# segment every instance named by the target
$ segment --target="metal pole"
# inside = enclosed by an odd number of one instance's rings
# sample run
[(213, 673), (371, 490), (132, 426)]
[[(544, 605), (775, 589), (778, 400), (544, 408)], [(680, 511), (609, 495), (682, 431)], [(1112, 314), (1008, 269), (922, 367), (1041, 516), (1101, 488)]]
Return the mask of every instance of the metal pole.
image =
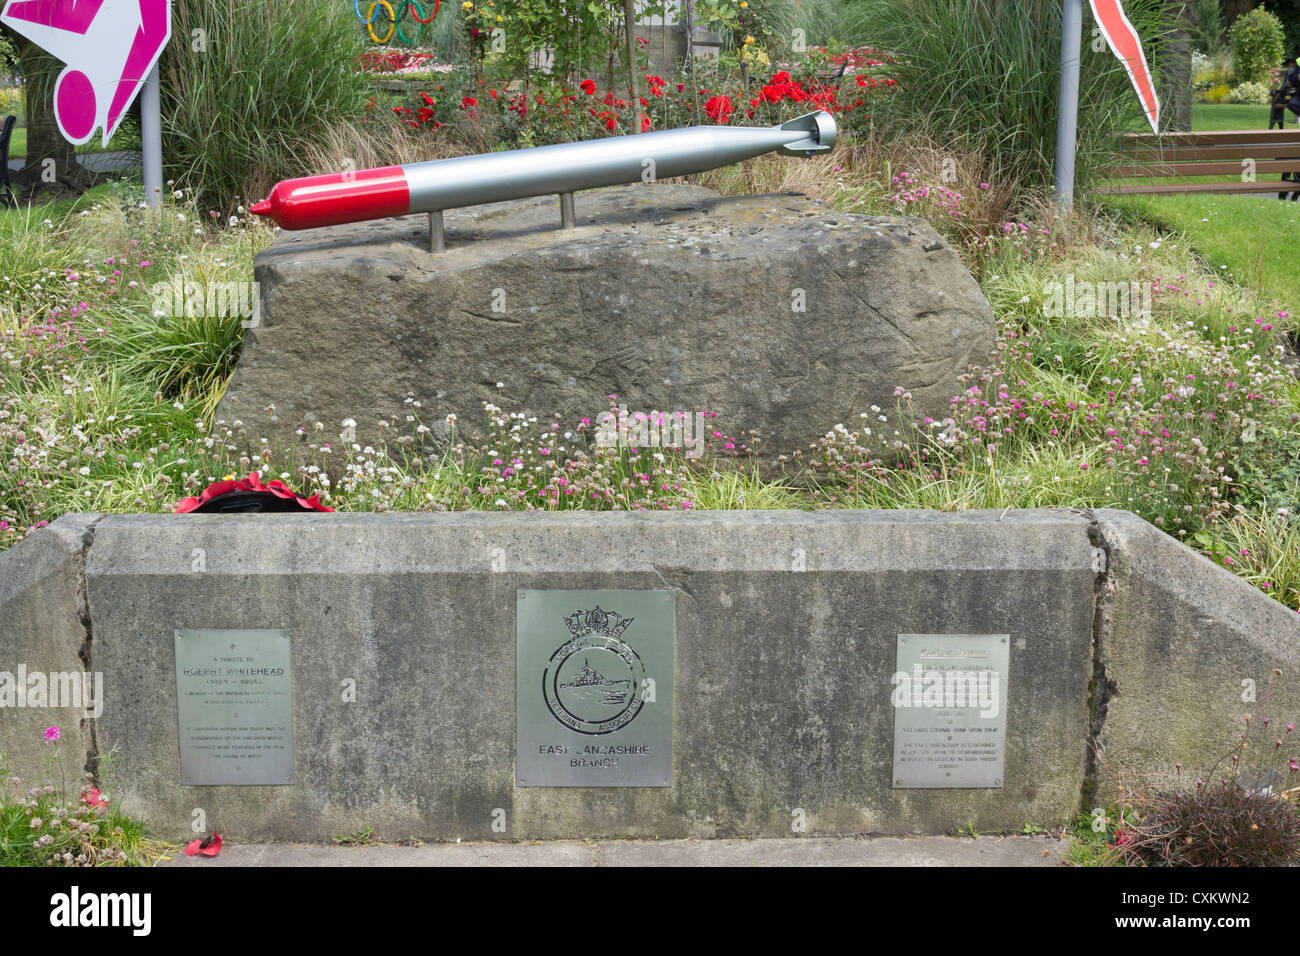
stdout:
[(440, 254), (446, 251), (445, 235), (443, 214), (443, 210), (436, 210), (429, 213), (430, 254)]
[(1064, 0), (1060, 83), (1055, 171), (1055, 193), (1058, 204), (1065, 209), (1071, 208), (1073, 200), (1081, 57), (1083, 0)]
[(561, 213), (561, 229), (567, 230), (576, 228), (576, 218), (574, 200), (574, 194), (570, 192), (559, 193)]
[(159, 65), (155, 64), (147, 77), (141, 92), (141, 122), (143, 173), (146, 201), (151, 208), (160, 205), (163, 185), (161, 132), (160, 75)]

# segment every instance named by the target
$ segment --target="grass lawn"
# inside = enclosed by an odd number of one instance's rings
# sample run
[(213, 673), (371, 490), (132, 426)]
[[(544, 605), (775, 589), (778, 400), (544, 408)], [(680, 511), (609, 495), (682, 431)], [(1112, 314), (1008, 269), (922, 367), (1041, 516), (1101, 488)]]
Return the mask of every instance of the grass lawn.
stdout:
[(111, 182), (90, 188), (82, 195), (32, 207), (8, 208), (0, 208), (0, 240), (13, 239), (16, 243), (19, 233), (32, 229), (32, 222), (40, 223), (43, 219), (60, 220), (65, 219), (81, 209), (87, 209), (99, 202), (113, 196), (115, 187)]
[[(1268, 129), (1270, 107), (1261, 106), (1226, 104), (1192, 104), (1192, 129), (1197, 132), (1230, 130)], [(1296, 117), (1288, 111), (1286, 115), (1286, 129), (1297, 129)]]
[(1279, 305), (1293, 312), (1300, 308), (1300, 274), (1288, 243), (1300, 235), (1300, 204), (1257, 196), (1184, 194), (1155, 196), (1139, 195), (1107, 198), (1108, 203), (1149, 222), (1161, 229), (1185, 234), (1193, 248), (1215, 270), (1273, 299)]
[[(85, 144), (75, 148), (78, 154), (83, 154), (116, 150), (140, 150), (139, 135), (131, 130), (121, 130), (111, 139), (107, 148), (103, 147), (98, 136)], [(27, 150), (27, 129), (23, 127), (15, 127), (10, 144), (10, 159), (26, 158)]]
[[(1184, 234), (1195, 251), (1215, 270), (1273, 300), (1277, 305), (1293, 312), (1300, 308), (1300, 274), (1286, 251), (1287, 240), (1300, 235), (1300, 203), (1280, 202), (1274, 195), (1110, 195), (1101, 201), (1134, 218), (1145, 220), (1162, 230)], [(1197, 131), (1265, 129), (1268, 121), (1268, 107), (1225, 104), (1194, 104), (1192, 109), (1193, 129)], [(1165, 177), (1125, 182), (1151, 182), (1214, 181), (1223, 177), (1172, 178)], [(1287, 129), (1298, 128), (1293, 115), (1288, 113)]]

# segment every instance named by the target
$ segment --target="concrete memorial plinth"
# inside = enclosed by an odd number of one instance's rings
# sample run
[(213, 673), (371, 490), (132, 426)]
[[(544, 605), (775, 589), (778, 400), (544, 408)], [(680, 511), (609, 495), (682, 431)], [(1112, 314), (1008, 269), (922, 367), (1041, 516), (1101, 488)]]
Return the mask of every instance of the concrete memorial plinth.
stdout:
[[(1209, 766), (1239, 739), (1243, 680), (1300, 674), (1300, 618), (1127, 512), (1046, 510), (1018, 512), (814, 512), (67, 516), (0, 558), (0, 670), (80, 668), (102, 675), (102, 712), (85, 715), (84, 733), (67, 737), (75, 763), (116, 747), (108, 791), (165, 836), (188, 836), (196, 807), (211, 828), (234, 840), (319, 840), (372, 827), (380, 839), (521, 839), (943, 832), (972, 823), (981, 831), (1057, 825), (1114, 794), (1105, 766), (1146, 772)], [(897, 668), (915, 659), (967, 670), (976, 658), (991, 661), (993, 715), (986, 729), (958, 710), (898, 713)], [(17, 755), (28, 780), (44, 765), (38, 740), (49, 710), (0, 707), (0, 749)], [(234, 728), (206, 746), (192, 716), (230, 692)], [(1295, 680), (1279, 685), (1267, 712), (1281, 723), (1300, 712)], [(186, 785), (196, 755), (215, 758), (217, 785)], [(228, 757), (238, 749), (258, 783), (241, 785)], [(959, 750), (950, 777), (925, 763)]]
[(485, 401), (572, 426), (607, 412), (614, 394), (633, 417), (637, 412), (717, 413), (708, 426), (729, 436), (756, 433), (769, 457), (789, 453), (874, 405), (893, 412), (897, 386), (910, 389), (916, 414), (941, 419), (948, 414), (953, 382), (972, 365), (985, 361), (995, 342), (993, 313), (958, 256), (925, 220), (845, 214), (798, 195), (725, 198), (703, 187), (643, 183), (577, 193), (577, 229), (559, 230), (559, 206), (553, 197), (450, 210), (445, 215), (448, 250), (430, 254), (426, 218), (416, 216), (283, 234), (255, 260), (262, 308), (217, 414), (225, 422), (242, 421), (250, 435), (292, 441), (301, 427), (316, 440), (337, 440), (343, 420), (355, 420), (357, 442), (374, 442), (382, 419), (408, 430), (406, 397), (420, 401), (423, 424), (439, 428), (454, 413), (462, 437), (483, 425)]

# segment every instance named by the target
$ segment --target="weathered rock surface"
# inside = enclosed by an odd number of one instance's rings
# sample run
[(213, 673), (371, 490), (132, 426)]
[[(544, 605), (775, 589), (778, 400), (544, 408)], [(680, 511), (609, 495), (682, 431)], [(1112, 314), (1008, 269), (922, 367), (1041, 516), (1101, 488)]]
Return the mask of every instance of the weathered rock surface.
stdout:
[(702, 187), (656, 184), (593, 190), (576, 195), (578, 229), (560, 232), (558, 202), (549, 197), (447, 212), (448, 252), (435, 256), (427, 252), (427, 219), (417, 216), (281, 235), (256, 261), (263, 306), (218, 413), (226, 422), (241, 419), (252, 435), (284, 438), (319, 421), (332, 438), (347, 417), (356, 420), (358, 441), (373, 440), (379, 420), (395, 415), (404, 427), (406, 395), (422, 402), (421, 421), (432, 427), (454, 412), (463, 434), (484, 421), (483, 402), (572, 425), (584, 417), (597, 421), (615, 393), (630, 411), (713, 411), (723, 434), (758, 433), (766, 458), (800, 448), (874, 404), (892, 410), (897, 385), (910, 389), (917, 413), (942, 418), (962, 372), (986, 358), (995, 340), (992, 311), (957, 255), (924, 220), (850, 215), (798, 195), (725, 198)]

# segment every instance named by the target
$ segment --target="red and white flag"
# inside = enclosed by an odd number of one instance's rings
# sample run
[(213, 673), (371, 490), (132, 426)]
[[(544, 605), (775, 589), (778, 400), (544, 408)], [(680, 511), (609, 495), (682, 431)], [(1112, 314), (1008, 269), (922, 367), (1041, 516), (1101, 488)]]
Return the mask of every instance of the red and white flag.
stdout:
[(1154, 132), (1159, 132), (1160, 105), (1153, 78), (1147, 62), (1140, 37), (1127, 17), (1119, 0), (1090, 0), (1093, 15), (1111, 49), (1124, 65)]

